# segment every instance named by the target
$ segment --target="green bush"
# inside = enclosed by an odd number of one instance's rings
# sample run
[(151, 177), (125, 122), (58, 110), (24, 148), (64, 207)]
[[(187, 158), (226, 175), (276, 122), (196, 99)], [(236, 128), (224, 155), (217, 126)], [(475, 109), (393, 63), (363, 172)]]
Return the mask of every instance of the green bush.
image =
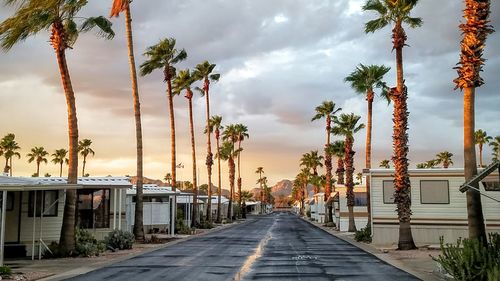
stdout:
[(0, 276), (5, 277), (7, 277), (11, 275), (12, 273), (12, 271), (10, 267), (5, 265), (4, 266), (0, 266)]
[(76, 238), (75, 249), (77, 255), (80, 256), (87, 257), (98, 256), (106, 250), (106, 246), (102, 241), (98, 241), (88, 230), (81, 229), (77, 229), (75, 237)]
[(45, 250), (43, 253), (44, 258), (60, 258), (65, 256), (61, 251), (59, 245), (56, 241), (52, 241), (48, 246), (48, 249), (50, 250)]
[(478, 239), (459, 239), (455, 245), (447, 243), (445, 246), (443, 237), (440, 237), (440, 243), (441, 253), (438, 257), (433, 259), (441, 265), (446, 272), (452, 276), (456, 280), (482, 280), (495, 281), (500, 280), (500, 234), (489, 234), (489, 241), (485, 247)]
[(355, 240), (359, 242), (371, 243), (372, 242), (371, 231), (371, 227), (369, 226), (366, 227), (361, 229), (355, 232)]
[(105, 243), (107, 247), (114, 249), (124, 250), (125, 249), (132, 249), (135, 238), (133, 234), (130, 232), (116, 229), (112, 231), (105, 237)]
[(310, 218), (311, 216), (311, 211), (309, 210), (306, 211), (306, 216)]
[(178, 234), (190, 234), (192, 233), (192, 229), (184, 223), (184, 211), (180, 208), (178, 208), (177, 211), (176, 221), (175, 228), (175, 233)]

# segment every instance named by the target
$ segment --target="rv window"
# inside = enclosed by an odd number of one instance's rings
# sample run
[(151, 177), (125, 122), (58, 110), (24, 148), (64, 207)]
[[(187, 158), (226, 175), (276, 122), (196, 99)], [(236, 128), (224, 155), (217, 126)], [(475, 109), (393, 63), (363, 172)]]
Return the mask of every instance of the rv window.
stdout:
[(354, 206), (367, 206), (367, 196), (366, 192), (354, 192)]
[(383, 200), (384, 204), (394, 204), (394, 184), (392, 180), (385, 180), (387, 181), (383, 181)]
[[(12, 211), (14, 208), (14, 194), (12, 192), (8, 192), (10, 193), (7, 193), (7, 200), (6, 211)], [(3, 197), (1, 193), (0, 194), (0, 206), (2, 202), (2, 197)]]
[(500, 181), (482, 181), (483, 186), (486, 191), (500, 191)]
[(81, 228), (109, 228), (110, 220), (110, 189), (86, 189), (84, 190), (78, 190), (78, 223)]
[[(36, 208), (36, 213), (35, 213), (37, 217), (41, 216), (42, 209), (43, 211), (43, 217), (54, 217), (58, 215), (58, 203), (56, 202), (58, 199), (58, 190), (47, 190), (47, 191), (30, 191), (28, 201), (28, 217), (33, 217), (33, 210), (35, 206)], [(36, 192), (36, 206), (34, 205), (35, 199), (35, 192)]]
[(450, 204), (449, 191), (449, 182), (446, 180), (420, 180), (420, 192), (421, 204)]

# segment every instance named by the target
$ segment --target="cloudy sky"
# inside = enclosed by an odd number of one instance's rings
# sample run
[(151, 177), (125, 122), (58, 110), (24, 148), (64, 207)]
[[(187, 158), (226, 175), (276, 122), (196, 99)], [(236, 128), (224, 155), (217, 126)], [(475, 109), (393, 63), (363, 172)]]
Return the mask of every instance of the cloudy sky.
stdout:
[[(298, 162), (302, 154), (311, 150), (322, 149), (324, 141), (324, 125), (321, 121), (310, 123), (316, 106), (325, 100), (332, 100), (346, 112), (353, 112), (366, 118), (366, 103), (362, 96), (356, 95), (342, 80), (359, 64), (384, 64), (393, 68), (385, 78), (390, 86), (395, 84), (394, 54), (391, 50), (390, 27), (373, 34), (363, 34), (364, 23), (376, 16), (360, 10), (364, 1), (352, 0), (319, 1), (296, 0), (215, 0), (211, 1), (171, 0), (148, 5), (143, 1), (134, 1), (132, 7), (136, 58), (138, 65), (144, 61), (142, 54), (147, 47), (166, 37), (176, 38), (178, 47), (187, 49), (188, 57), (178, 68), (191, 68), (205, 59), (216, 64), (222, 80), (211, 87), (211, 109), (213, 114), (223, 115), (224, 123), (242, 123), (248, 125), (250, 137), (244, 144), (242, 167), (244, 188), (255, 187), (255, 167), (263, 166), (271, 184), (284, 178), (293, 178), (298, 171)], [(409, 47), (404, 50), (405, 74), (409, 91), (410, 165), (432, 159), (437, 152), (448, 150), (454, 154), (455, 167), (462, 167), (462, 94), (453, 90), (456, 73), (452, 68), (458, 60), (460, 33), (457, 27), (461, 20), (462, 1), (441, 1), (421, 0), (412, 15), (422, 17), (424, 24), (420, 29), (407, 30)], [(91, 138), (96, 155), (88, 161), (87, 170), (91, 175), (133, 175), (135, 167), (135, 133), (123, 17), (112, 19), (116, 36), (112, 41), (98, 39), (92, 34), (83, 35), (67, 56), (76, 97), (80, 138)], [(28, 164), (26, 155), (33, 146), (43, 146), (50, 151), (67, 146), (67, 120), (65, 100), (61, 87), (55, 57), (45, 31), (0, 55), (0, 135), (15, 133), (22, 150), (22, 158), (14, 161), (14, 175), (29, 176), (35, 171), (34, 163)], [(160, 71), (139, 79), (142, 110), (145, 156), (145, 177), (162, 178), (170, 168), (168, 112), (163, 80)], [(487, 60), (483, 74), (486, 84), (477, 90), (476, 127), (484, 129), (491, 135), (500, 135), (500, 94), (500, 35), (498, 31), (488, 38), (485, 54)], [(373, 164), (391, 157), (391, 107), (381, 100), (374, 103)], [(191, 171), (186, 99), (180, 95), (175, 101), (178, 142), (178, 160), (186, 165), (180, 172), (180, 180), (190, 180)], [(204, 100), (198, 96), (194, 101), (199, 174), (201, 183), (206, 183), (205, 154), (205, 138), (202, 132), (204, 121)], [(83, 16), (107, 15), (111, 5), (110, 1), (91, 1), (82, 12)], [(363, 166), (365, 131), (355, 135), (356, 166), (359, 171)], [(499, 3), (492, 1), (492, 26), (499, 30), (500, 14)], [(59, 174), (56, 165), (42, 165), (41, 173)], [(12, 8), (0, 7), (0, 21), (12, 14)], [(490, 160), (491, 149), (485, 148), (485, 159)]]

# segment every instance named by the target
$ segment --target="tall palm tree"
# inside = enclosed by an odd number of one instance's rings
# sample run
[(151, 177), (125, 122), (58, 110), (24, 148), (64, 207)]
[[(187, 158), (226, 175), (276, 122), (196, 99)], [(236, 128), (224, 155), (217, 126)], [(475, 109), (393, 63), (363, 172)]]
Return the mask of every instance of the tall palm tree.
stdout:
[(227, 218), (230, 222), (233, 218), (232, 214), (233, 212), (233, 196), (234, 192), (235, 172), (235, 161), (234, 163), (235, 152), (234, 143), (227, 140), (222, 143), (216, 157), (225, 161), (228, 161), (229, 173), (230, 195), (229, 197)]
[[(216, 65), (212, 64), (207, 61), (203, 61), (205, 62), (198, 64), (193, 72), (193, 77), (197, 80), (203, 80), (203, 89), (197, 88), (204, 97), (205, 95), (206, 107), (206, 126), (209, 127), (210, 125), (210, 104), (209, 95), (210, 81), (218, 81), (220, 77), (220, 74), (216, 74), (212, 72)], [(208, 180), (208, 191), (207, 212), (206, 217), (207, 221), (212, 222), (211, 200), (212, 192), (212, 174), (213, 156), (211, 146), (211, 133), (212, 133), (209, 129), (207, 132), (207, 154), (206, 161)]]
[(13, 166), (12, 159), (15, 155), (19, 160), (21, 156), (19, 152), (17, 151), (21, 149), (21, 148), (15, 140), (15, 134), (9, 133), (1, 139), (0, 144), (0, 150), (2, 153), (5, 159), (4, 173), (9, 173), (10, 176), (12, 176)]
[(492, 148), (492, 160), (495, 161), (499, 161), (500, 157), (500, 136), (496, 136), (489, 144)]
[(144, 240), (143, 221), (143, 152), (142, 129), (140, 102), (137, 77), (132, 30), (132, 22), (130, 5), (131, 1), (129, 0), (113, 0), (112, 8), (110, 13), (110, 17), (118, 17), (121, 12), (124, 12), (125, 16), (125, 30), (126, 34), (131, 83), (135, 121), (136, 135), (136, 196), (134, 220), (134, 227), (133, 231), (134, 235), (137, 240)]
[(355, 152), (353, 151), (354, 139), (354, 134), (365, 128), (365, 124), (359, 124), (360, 116), (350, 113), (352, 114), (341, 114), (340, 117), (334, 120), (335, 125), (332, 129), (332, 134), (343, 136), (345, 137), (344, 145), (345, 155), (344, 154), (346, 169), (346, 191), (347, 203), (349, 214), (349, 222), (348, 231), (352, 232), (356, 231), (353, 209), (354, 205), (354, 193), (353, 189), (354, 185), (353, 181), (354, 167), (354, 156)]
[[(172, 38), (162, 39), (155, 45), (148, 47), (144, 55), (148, 59), (140, 65), (140, 72), (141, 76), (147, 75), (160, 68), (163, 72), (164, 80), (167, 84), (167, 96), (169, 112), (170, 122), (171, 157), (171, 159), (172, 190), (175, 191), (177, 187), (176, 166), (176, 150), (175, 119), (173, 99), (174, 92), (172, 90), (172, 80), (176, 75), (176, 70), (174, 65), (188, 58), (185, 49), (177, 50), (175, 44), (176, 44), (176, 40)], [(177, 208), (172, 203), (171, 210), (171, 221), (175, 221)], [(171, 234), (175, 233), (174, 224), (172, 224)]]
[[(332, 101), (323, 101), (321, 105), (317, 106), (315, 109), (316, 113), (311, 121), (319, 120), (320, 119), (325, 118), (326, 124), (326, 141), (324, 149), (324, 163), (326, 171), (325, 176), (326, 176), (325, 193), (324, 199), (326, 203), (327, 202), (332, 191), (332, 155), (328, 152), (328, 148), (330, 145), (331, 122), (336, 113), (338, 113), (342, 108), (336, 108), (336, 104)], [(326, 219), (328, 221), (328, 215)]]
[(307, 186), (310, 180), (310, 170), (306, 168), (302, 168), (295, 178), (294, 184), (296, 184), (300, 189), (300, 198), (301, 206), (300, 211), (301, 215), (305, 215), (304, 209), (305, 205), (304, 202), (308, 195), (307, 192)]
[[(0, 24), (0, 45), (5, 50), (9, 50), (16, 44), (44, 30), (50, 30), (50, 42), (55, 52), (67, 106), (68, 115), (69, 159), (68, 184), (77, 184), (78, 152), (78, 128), (76, 110), (75, 97), (66, 58), (66, 50), (73, 48), (79, 33), (86, 32), (98, 28), (98, 35), (107, 39), (112, 39), (114, 35), (111, 22), (102, 16), (86, 18), (76, 15), (86, 5), (88, 1), (75, 1), (71, 0), (51, 1), (27, 0), (8, 0), (7, 4), (15, 4), (15, 14)], [(75, 233), (74, 229), (75, 223), (76, 190), (67, 190), (59, 245), (62, 253), (69, 253), (73, 251), (75, 246)], [(76, 21), (81, 22), (79, 26)]]
[(344, 165), (345, 147), (345, 142), (341, 140), (338, 140), (333, 143), (331, 147), (332, 155), (335, 155), (337, 158), (337, 170), (336, 168), (337, 183), (343, 185), (345, 182), (345, 175), (344, 177), (345, 169)]
[(390, 161), (386, 159), (382, 160), (379, 164), (379, 167), (382, 168), (389, 169), (390, 167)]
[(30, 153), (27, 154), (29, 164), (30, 162), (31, 164), (34, 160), (36, 164), (36, 177), (39, 177), (40, 173), (39, 172), (40, 165), (43, 161), (43, 163), (47, 163), (47, 159), (46, 156), (50, 154), (43, 148), (45, 147), (36, 147), (32, 148)]
[(396, 50), (397, 87), (391, 89), (389, 95), (394, 104), (393, 123), (393, 144), (394, 150), (393, 161), (395, 168), (394, 186), (395, 188), (395, 199), (400, 226), (399, 233), (398, 250), (416, 249), (411, 232), (411, 210), (410, 183), (408, 171), (408, 161), (407, 157), (408, 151), (408, 123), (407, 96), (407, 89), (404, 84), (403, 65), (403, 48), (407, 39), (405, 31), (403, 27), (403, 23), (414, 29), (422, 25), (422, 19), (409, 16), (411, 12), (418, 2), (418, 0), (368, 0), (362, 10), (376, 12), (379, 17), (366, 23), (365, 28), (365, 33), (374, 32), (389, 25), (393, 25), (392, 34), (393, 50)]
[[(461, 50), (460, 59), (457, 68), (458, 77), (453, 81), (456, 85), (455, 89), (459, 88), (463, 90), (464, 98), (464, 169), (465, 179), (468, 180), (474, 177), (477, 173), (476, 158), (474, 141), (475, 125), (475, 88), (481, 86), (484, 82), (480, 75), (485, 60), (482, 57), (487, 35), (493, 32), (493, 28), (489, 24), (490, 4), (490, 0), (466, 0), (463, 18), (467, 19), (465, 23), (460, 24), (460, 28), (464, 37), (461, 42)], [(480, 194), (470, 188), (467, 192), (467, 204), (468, 218), (469, 238), (475, 239), (479, 239), (486, 244), (486, 234)], [(479, 184), (474, 184), (473, 187), (478, 188)]]
[(58, 163), (60, 166), (60, 173), (59, 177), (62, 177), (62, 168), (64, 163), (65, 163), (67, 164), (69, 160), (67, 157), (67, 153), (69, 152), (65, 149), (57, 149), (51, 156), (53, 157), (51, 161), (52, 162), (57, 165)]
[[(374, 89), (379, 88), (381, 89), (381, 97), (390, 102), (388, 95), (386, 83), (382, 80), (384, 76), (390, 69), (390, 68), (383, 65), (372, 65), (366, 66), (360, 63), (353, 72), (343, 80), (346, 82), (354, 89), (357, 94), (365, 95), (367, 103), (367, 129), (365, 147), (365, 169), (371, 169), (371, 150), (372, 128), (372, 106), (375, 95)], [(368, 216), (367, 226), (371, 226), (371, 211), (370, 188), (369, 176), (367, 176), (366, 183), (367, 208)]]
[(242, 211), (244, 211), (245, 210), (241, 208), (241, 194), (242, 182), (240, 168), (241, 170), (241, 153), (243, 149), (241, 148), (241, 144), (244, 140), (249, 138), (248, 130), (247, 126), (244, 125), (240, 123), (235, 125), (235, 129), (237, 136), (237, 141), (238, 145), (237, 149), (239, 152), (237, 156), (237, 168), (238, 176), (237, 180), (238, 194), (238, 206), (240, 211), (239, 216), (244, 215)]
[(486, 132), (481, 129), (480, 129), (474, 132), (474, 141), (476, 145), (477, 143), (479, 150), (479, 157), (480, 167), (483, 167), (483, 148), (484, 144), (488, 144), (492, 139), (492, 137), (488, 135), (487, 134)]
[[(208, 131), (212, 133), (214, 133), (216, 141), (216, 151), (220, 151), (220, 133), (223, 128), (222, 123), (222, 118), (223, 117), (215, 115), (217, 116), (212, 116), (209, 121)], [(217, 215), (216, 222), (219, 223), (222, 221), (221, 208), (222, 185), (221, 182), (221, 168), (220, 159), (221, 158), (217, 157), (218, 167), (218, 194)]]
[(193, 181), (193, 200), (192, 227), (197, 227), (200, 225), (199, 220), (200, 218), (198, 212), (197, 196), (198, 194), (197, 171), (196, 166), (196, 147), (195, 140), (194, 125), (192, 103), (193, 93), (191, 87), (195, 80), (188, 69), (184, 70), (181, 70), (178, 74), (174, 79), (172, 85), (173, 83), (174, 92), (179, 93), (185, 89), (185, 97), (188, 101), (188, 108), (190, 131), (191, 141), (192, 163), (193, 171), (192, 169)]
[(451, 158), (452, 158), (453, 154), (447, 151), (444, 151), (437, 154), (436, 155), (436, 160), (437, 164), (443, 164), (443, 168), (447, 168), (451, 165), (453, 165), (453, 162)]
[(95, 155), (95, 151), (90, 147), (92, 143), (93, 142), (89, 139), (84, 139), (80, 141), (79, 140), (78, 149), (78, 150), (83, 158), (82, 172), (82, 176), (85, 176), (85, 170), (87, 157), (90, 155), (94, 156)]
[[(236, 143), (238, 143), (240, 137), (237, 129), (236, 125), (232, 124), (225, 126), (223, 133), (223, 140), (226, 142), (231, 142), (233, 151), (232, 149), (231, 159), (228, 159), (230, 163), (232, 160), (234, 166), (234, 158), (237, 157), (242, 148), (236, 150)], [(232, 180), (232, 184), (231, 181), (231, 174), (230, 177), (230, 194), (231, 200), (233, 200), (235, 195), (234, 188), (234, 179), (235, 175), (233, 173)], [(228, 215), (234, 215), (233, 212), (229, 213), (229, 209), (228, 211)]]
[(260, 166), (260, 168), (259, 166), (255, 172), (257, 174), (259, 174), (259, 180), (258, 178), (257, 182), (260, 186), (260, 200), (262, 205), (264, 202), (264, 195), (262, 179), (262, 175), (264, 172), (264, 168)]

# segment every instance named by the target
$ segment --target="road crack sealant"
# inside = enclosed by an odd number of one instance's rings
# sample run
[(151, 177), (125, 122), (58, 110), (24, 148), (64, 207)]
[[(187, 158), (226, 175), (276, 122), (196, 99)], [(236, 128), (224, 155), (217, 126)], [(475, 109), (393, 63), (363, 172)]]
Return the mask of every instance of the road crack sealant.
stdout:
[(250, 256), (246, 259), (244, 263), (240, 269), (232, 280), (237, 281), (243, 280), (245, 276), (249, 273), (251, 268), (253, 265), (257, 260), (257, 259), (261, 257), (265, 247), (272, 238), (272, 230), (275, 226), (277, 222), (277, 220), (275, 220), (269, 229), (266, 235), (260, 242), (256, 248), (255, 253)]

